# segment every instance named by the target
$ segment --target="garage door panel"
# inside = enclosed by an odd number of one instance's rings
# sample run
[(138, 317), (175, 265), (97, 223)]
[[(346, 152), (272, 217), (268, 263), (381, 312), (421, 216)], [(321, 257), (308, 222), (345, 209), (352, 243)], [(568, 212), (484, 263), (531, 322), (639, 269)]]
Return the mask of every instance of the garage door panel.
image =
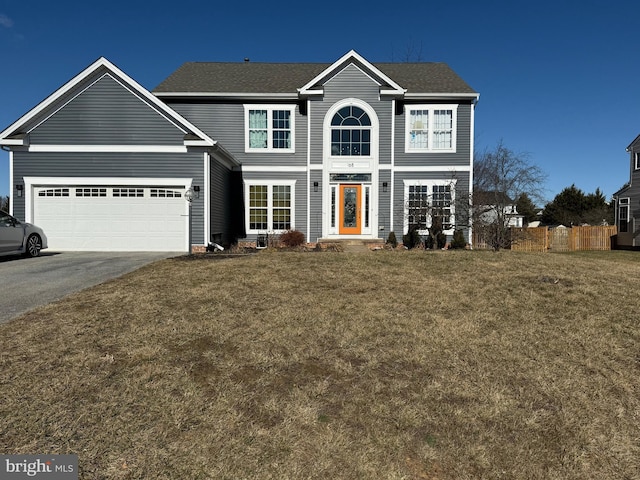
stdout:
[[(150, 192), (161, 187), (145, 187), (125, 188), (116, 186), (99, 188), (82, 186), (70, 186), (68, 190), (68, 196), (62, 196), (58, 188), (55, 192), (51, 188), (41, 187), (36, 189), (34, 204), (34, 222), (45, 230), (51, 250), (85, 250), (130, 251), (182, 251), (186, 249), (187, 228), (186, 205), (183, 195), (183, 190), (173, 189), (174, 196), (152, 197)], [(84, 196), (91, 194), (92, 190), (102, 195), (96, 196)], [(40, 192), (48, 193), (43, 196)], [(124, 196), (130, 194), (136, 196)]]

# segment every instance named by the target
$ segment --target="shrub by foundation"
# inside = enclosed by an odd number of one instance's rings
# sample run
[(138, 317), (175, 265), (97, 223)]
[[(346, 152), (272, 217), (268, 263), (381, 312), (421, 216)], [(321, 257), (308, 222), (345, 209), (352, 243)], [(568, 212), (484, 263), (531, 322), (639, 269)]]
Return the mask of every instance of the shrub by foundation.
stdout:
[(290, 230), (281, 234), (279, 238), (280, 244), (286, 247), (297, 247), (305, 243), (305, 237), (303, 233), (297, 230)]
[(421, 244), (421, 238), (419, 233), (417, 229), (411, 229), (407, 234), (403, 235), (403, 244), (406, 248), (411, 249), (416, 247)]
[(391, 231), (388, 236), (387, 242), (386, 243), (395, 249), (396, 248), (398, 244), (395, 233), (392, 231)]
[(453, 233), (453, 238), (450, 245), (452, 249), (464, 249), (466, 246), (466, 241), (463, 234), (462, 230), (455, 230), (454, 235)]

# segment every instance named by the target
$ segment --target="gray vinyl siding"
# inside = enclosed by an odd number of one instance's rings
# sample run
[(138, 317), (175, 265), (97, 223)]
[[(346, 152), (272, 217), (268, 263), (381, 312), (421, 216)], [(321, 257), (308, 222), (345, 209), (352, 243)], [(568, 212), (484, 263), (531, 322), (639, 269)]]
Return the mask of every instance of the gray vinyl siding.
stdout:
[[(378, 188), (379, 206), (378, 204), (379, 213), (378, 217), (379, 227), (383, 227), (379, 232), (378, 236), (386, 240), (391, 229), (390, 220), (391, 218), (390, 213), (391, 189), (392, 191), (391, 176), (391, 172), (388, 170), (383, 170), (379, 172), (379, 183)], [(383, 192), (383, 183), (387, 181), (387, 192)]]
[(619, 202), (616, 202), (616, 209), (615, 216), (617, 224), (618, 230), (616, 241), (617, 246), (629, 248), (629, 247), (640, 248), (640, 241), (635, 232), (640, 226), (640, 169), (635, 170), (635, 152), (640, 152), (640, 142), (637, 141), (630, 146), (630, 184), (625, 190), (617, 195), (618, 199), (629, 198), (629, 211), (628, 232), (619, 232), (620, 228), (619, 215)]
[(230, 230), (230, 226), (232, 222), (231, 201), (231, 190), (232, 186), (231, 171), (220, 163), (212, 159), (211, 161), (210, 176), (210, 228), (211, 238), (206, 240), (213, 242), (214, 241), (226, 244), (231, 243), (235, 240), (232, 236)]
[[(395, 126), (396, 133), (395, 138), (395, 166), (404, 166), (466, 166), (470, 165), (471, 151), (471, 110), (473, 107), (469, 104), (459, 104), (457, 111), (456, 148), (456, 153), (406, 153), (405, 148), (406, 132), (405, 117), (408, 105), (405, 105), (404, 111), (401, 115), (397, 115)], [(451, 103), (443, 100), (436, 104), (444, 104)], [(420, 102), (420, 104), (427, 104), (430, 102)]]
[(30, 144), (65, 145), (168, 145), (182, 144), (184, 133), (147, 103), (143, 103), (140, 97), (124, 87), (110, 75), (105, 75), (72, 99), (42, 123), (37, 125), (30, 133)]
[[(244, 166), (260, 166), (264, 167), (273, 166), (307, 166), (307, 117), (300, 114), (300, 109), (296, 105), (294, 127), (295, 153), (265, 152), (245, 152), (245, 103), (175, 103), (167, 102), (171, 107), (213, 139), (217, 141), (227, 150)], [(267, 102), (255, 102), (263, 105), (277, 105), (277, 103)], [(292, 101), (285, 104), (291, 105)]]
[[(308, 242), (315, 242), (322, 237), (323, 211), (322, 202), (323, 189), (322, 178), (322, 172), (319, 170), (312, 170), (310, 174), (310, 232)], [(313, 192), (313, 183), (318, 181), (318, 192)]]
[[(307, 231), (307, 178), (306, 173), (268, 172), (243, 172), (243, 179), (245, 182), (250, 181), (288, 181), (295, 180), (294, 213), (294, 223), (293, 228), (304, 233), (306, 239)], [(256, 234), (247, 233), (247, 241), (256, 241)], [(245, 207), (245, 224), (248, 213), (248, 204)]]
[(355, 66), (350, 65), (324, 84), (324, 94), (322, 99), (312, 99), (309, 107), (311, 127), (311, 164), (323, 164), (323, 145), (324, 123), (325, 117), (328, 111), (335, 103), (348, 98), (354, 98), (366, 103), (375, 110), (379, 123), (379, 164), (387, 164), (391, 163), (391, 128), (393, 113), (393, 102), (389, 99), (380, 99), (380, 86)]
[[(204, 186), (203, 165), (203, 153), (196, 152), (179, 154), (162, 153), (82, 153), (14, 152), (14, 183), (22, 183), (24, 177), (32, 176), (45, 177), (88, 177), (193, 178), (193, 185)], [(194, 199), (192, 209), (193, 229), (193, 244), (200, 244), (204, 242), (203, 234), (204, 224), (204, 194), (198, 199)], [(15, 217), (25, 219), (25, 197), (13, 197)]]
[[(404, 197), (405, 193), (404, 180), (420, 180), (424, 181), (433, 180), (440, 180), (447, 182), (453, 180), (451, 171), (443, 171), (441, 172), (404, 172), (395, 174), (394, 183), (394, 230), (399, 241), (404, 233), (405, 211)], [(456, 203), (463, 198), (468, 198), (469, 194), (469, 183), (470, 177), (469, 172), (459, 172), (455, 174), (456, 186)], [(466, 230), (466, 226), (458, 225), (457, 227)], [(459, 218), (456, 212), (456, 218)]]

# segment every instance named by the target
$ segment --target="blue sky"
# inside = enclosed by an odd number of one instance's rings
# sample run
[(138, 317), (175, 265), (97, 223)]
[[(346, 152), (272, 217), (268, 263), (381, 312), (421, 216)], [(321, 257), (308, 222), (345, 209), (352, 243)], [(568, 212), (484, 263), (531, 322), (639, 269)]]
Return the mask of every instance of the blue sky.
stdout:
[[(535, 2), (515, 0), (480, 0), (401, 2), (346, 0), (304, 3), (299, 1), (257, 2), (184, 1), (167, 3), (130, 0), (105, 2), (0, 0), (0, 131), (4, 129), (102, 55), (150, 90), (186, 61), (241, 61), (246, 57), (259, 62), (333, 62), (353, 48), (372, 63), (411, 60), (446, 62), (481, 95), (476, 112), (476, 145), (479, 150), (494, 147), (499, 140), (515, 152), (524, 153), (548, 175), (545, 194), (548, 200), (573, 183), (588, 194), (599, 187), (608, 198), (629, 179), (628, 145), (640, 132), (640, 67), (639, 2), (632, 0), (543, 0)], [(0, 150), (0, 196), (9, 194), (9, 156)]]

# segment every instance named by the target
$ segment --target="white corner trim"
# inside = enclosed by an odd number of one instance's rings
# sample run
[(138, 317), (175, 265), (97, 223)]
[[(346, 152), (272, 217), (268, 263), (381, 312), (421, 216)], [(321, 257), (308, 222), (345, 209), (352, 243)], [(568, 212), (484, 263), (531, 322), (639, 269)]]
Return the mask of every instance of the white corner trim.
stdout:
[(14, 166), (13, 151), (9, 151), (9, 197), (10, 199), (9, 214), (12, 215), (14, 214), (14, 204), (15, 202), (13, 193), (15, 188), (14, 177)]

